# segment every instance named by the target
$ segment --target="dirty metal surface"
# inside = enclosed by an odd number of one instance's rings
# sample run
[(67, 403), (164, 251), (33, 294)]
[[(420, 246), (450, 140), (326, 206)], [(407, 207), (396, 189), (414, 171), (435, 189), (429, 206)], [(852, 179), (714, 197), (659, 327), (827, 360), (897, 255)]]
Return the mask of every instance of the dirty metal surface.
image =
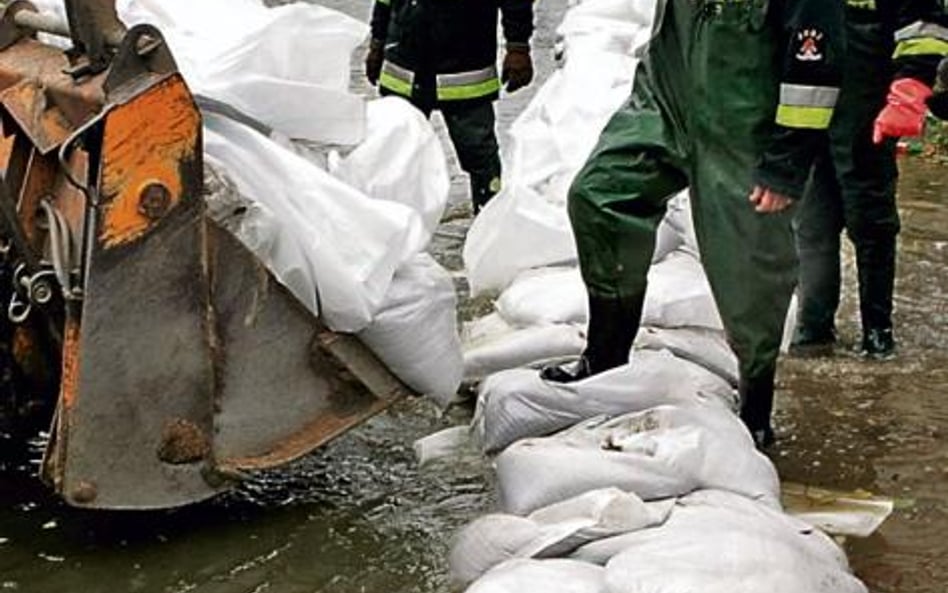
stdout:
[(218, 367), (218, 391), (215, 402), (214, 455), (223, 470), (261, 469), (283, 464), (308, 452), (384, 409), (407, 391), (356, 339), (333, 334), (268, 273), (258, 260), (227, 232), (211, 224), (211, 290), (217, 334), (215, 360)]

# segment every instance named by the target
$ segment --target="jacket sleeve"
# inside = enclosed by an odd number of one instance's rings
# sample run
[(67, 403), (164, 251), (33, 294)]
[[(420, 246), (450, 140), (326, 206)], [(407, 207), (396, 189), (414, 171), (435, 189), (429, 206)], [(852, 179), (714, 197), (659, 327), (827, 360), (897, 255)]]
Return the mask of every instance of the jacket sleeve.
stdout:
[(507, 43), (518, 44), (528, 44), (532, 35), (534, 27), (533, 22), (533, 0), (500, 0), (501, 20), (505, 39)]
[(915, 78), (930, 86), (934, 86), (936, 70), (941, 59), (948, 55), (948, 5), (939, 0), (898, 0), (896, 11), (895, 53), (896, 78)]
[(845, 47), (845, 28), (844, 5), (843, 0), (786, 0), (782, 5), (782, 30), (774, 33), (780, 36), (782, 50), (780, 96), (773, 133), (763, 155), (759, 158), (755, 177), (758, 184), (792, 198), (799, 198), (802, 194), (814, 159), (822, 143), (826, 143), (826, 130), (829, 126), (838, 96), (841, 77), (841, 61)]
[(391, 12), (391, 0), (375, 0), (372, 13), (370, 25), (371, 31), (371, 37), (373, 41), (383, 42), (386, 40)]

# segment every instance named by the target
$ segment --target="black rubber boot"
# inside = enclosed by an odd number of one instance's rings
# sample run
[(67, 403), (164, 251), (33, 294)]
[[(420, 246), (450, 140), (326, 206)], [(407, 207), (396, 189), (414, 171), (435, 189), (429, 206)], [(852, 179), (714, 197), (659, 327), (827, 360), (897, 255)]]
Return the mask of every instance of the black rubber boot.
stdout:
[(775, 367), (754, 378), (741, 378), (739, 389), (742, 404), (741, 418), (749, 430), (758, 449), (765, 449), (773, 445), (775, 441), (775, 435), (771, 423), (771, 417), (774, 399)]
[(792, 356), (803, 357), (818, 357), (831, 355), (836, 341), (836, 335), (834, 327), (827, 330), (814, 331), (802, 325), (797, 325), (789, 348), (789, 352)]
[(640, 296), (632, 299), (604, 298), (589, 295), (589, 320), (586, 348), (578, 361), (564, 365), (552, 365), (541, 370), (541, 377), (545, 380), (560, 383), (571, 383), (628, 363), (629, 353), (639, 327), (644, 303), (644, 293)]
[(476, 216), (490, 199), (500, 191), (501, 187), (501, 180), (499, 175), (487, 174), (489, 175), (470, 174), (470, 187), (473, 211)]
[(864, 333), (861, 353), (867, 358), (875, 360), (889, 360), (895, 357), (896, 346), (892, 328), (872, 328)]

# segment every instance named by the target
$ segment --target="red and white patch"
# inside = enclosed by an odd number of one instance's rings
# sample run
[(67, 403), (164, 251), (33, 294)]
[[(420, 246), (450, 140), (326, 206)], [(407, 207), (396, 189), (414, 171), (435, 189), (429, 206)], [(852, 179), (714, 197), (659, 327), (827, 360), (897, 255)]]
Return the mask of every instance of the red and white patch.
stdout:
[(819, 61), (823, 59), (822, 45), (823, 33), (815, 29), (806, 29), (799, 32), (797, 36), (799, 43), (799, 47), (796, 56), (797, 60), (808, 62)]

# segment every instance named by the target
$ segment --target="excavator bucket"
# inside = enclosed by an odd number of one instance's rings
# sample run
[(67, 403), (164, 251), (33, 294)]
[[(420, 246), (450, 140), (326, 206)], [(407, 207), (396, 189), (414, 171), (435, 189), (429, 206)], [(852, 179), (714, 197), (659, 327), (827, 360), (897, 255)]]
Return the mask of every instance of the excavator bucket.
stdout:
[[(200, 113), (159, 31), (144, 24), (125, 31), (110, 0), (67, 0), (68, 27), (53, 22), (23, 0), (6, 5), (0, 18), (0, 256), (10, 284), (2, 289), (8, 320), (2, 333), (18, 369), (35, 383), (34, 396), (49, 391), (55, 404), (42, 470), (43, 477), (70, 505), (105, 509), (144, 509), (173, 507), (205, 499), (232, 485), (249, 471), (277, 466), (299, 457), (384, 409), (408, 391), (356, 338), (332, 332), (298, 302), (242, 244), (208, 218), (203, 195), (202, 128)], [(36, 40), (36, 31), (69, 35), (74, 47), (65, 52)]]

